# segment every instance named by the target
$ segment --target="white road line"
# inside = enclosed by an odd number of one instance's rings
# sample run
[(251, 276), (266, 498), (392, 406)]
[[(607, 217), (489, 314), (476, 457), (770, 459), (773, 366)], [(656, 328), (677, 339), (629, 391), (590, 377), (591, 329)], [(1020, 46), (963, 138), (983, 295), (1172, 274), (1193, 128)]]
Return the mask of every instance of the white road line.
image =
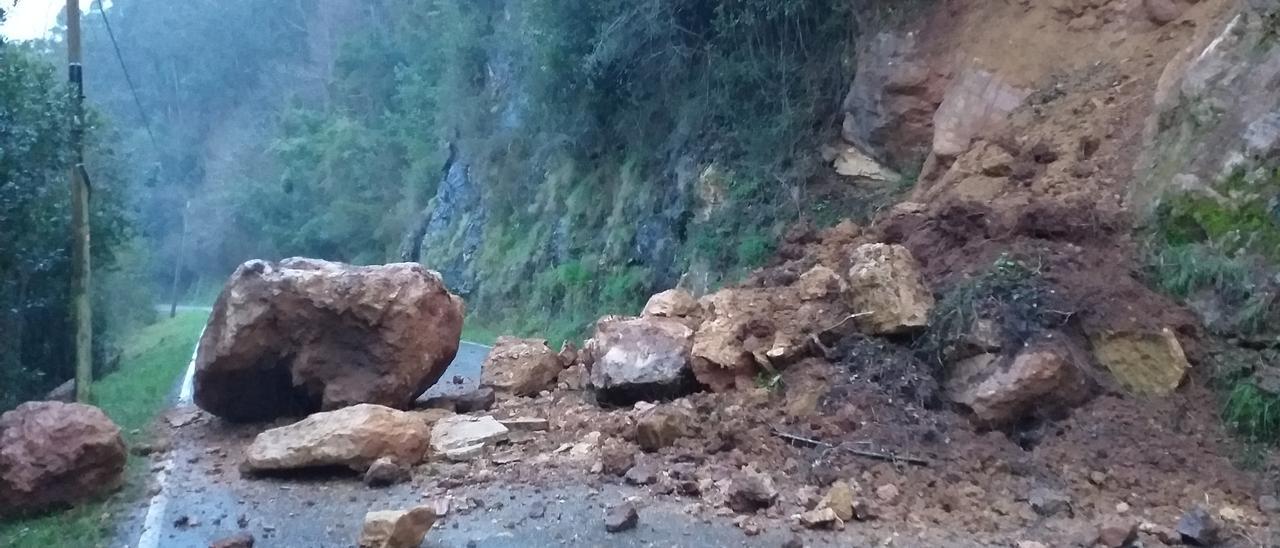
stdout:
[[(169, 498), (167, 491), (167, 480), (174, 463), (174, 450), (171, 450), (156, 475), (156, 480), (160, 490), (150, 501), (143, 525), (143, 530), (136, 548), (157, 548), (160, 544), (160, 535), (163, 529), (163, 523)], [(186, 369), (179, 391), (177, 405), (183, 405), (191, 402), (193, 387), (193, 380), (196, 356), (199, 347), (198, 342)], [(202, 328), (200, 338), (204, 337)]]
[[(150, 501), (143, 525), (143, 531), (136, 548), (157, 548), (160, 544), (160, 535), (163, 530), (163, 523), (169, 498), (167, 491), (167, 480), (173, 466), (174, 458), (174, 453), (172, 449), (156, 475), (156, 480), (161, 489)], [(198, 342), (183, 378), (179, 391), (177, 405), (183, 405), (191, 402), (193, 391), (193, 382)], [(469, 345), (489, 349), (494, 347), (466, 341), (460, 341), (464, 345)], [(200, 338), (204, 337), (202, 329)]]

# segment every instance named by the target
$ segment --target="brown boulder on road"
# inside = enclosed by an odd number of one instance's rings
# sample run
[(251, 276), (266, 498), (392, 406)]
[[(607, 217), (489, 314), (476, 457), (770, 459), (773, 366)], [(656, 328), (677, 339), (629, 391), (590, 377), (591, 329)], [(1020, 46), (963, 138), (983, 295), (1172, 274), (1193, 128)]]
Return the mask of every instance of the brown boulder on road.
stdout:
[(416, 397), (436, 382), (453, 359), (459, 345), (464, 307), (460, 298), (449, 293), (439, 275), (415, 263), (362, 267), (294, 257), (277, 264), (258, 260), (246, 262), (234, 272), (219, 298), (199, 345), (194, 382), (194, 400), (201, 408), (231, 421), (254, 421), (307, 414), (366, 402), (406, 409)]
[(519, 396), (534, 396), (554, 386), (560, 373), (565, 367), (559, 355), (548, 346), (545, 340), (535, 339), (522, 339), (504, 336), (499, 338), (482, 365), (481, 384), (501, 392)]
[(0, 416), (0, 516), (35, 513), (80, 502), (114, 490), (121, 486), (126, 458), (125, 447), (118, 427), (100, 410), (89, 405), (55, 402), (28, 402)]
[(409, 466), (419, 463), (426, 457), (430, 442), (431, 430), (424, 415), (370, 404), (362, 404), (334, 411), (318, 413), (296, 423), (262, 432), (246, 450), (245, 469), (252, 472), (269, 472), (318, 467), (344, 466), (362, 474), (376, 461), (386, 457), (400, 465)]
[(696, 388), (690, 367), (690, 355), (693, 331), (677, 320), (661, 317), (643, 317), (626, 319), (603, 319), (598, 323), (592, 339), (588, 343), (588, 348), (594, 359), (589, 376), (589, 382), (602, 400), (623, 405), (642, 400), (668, 399), (685, 395)]

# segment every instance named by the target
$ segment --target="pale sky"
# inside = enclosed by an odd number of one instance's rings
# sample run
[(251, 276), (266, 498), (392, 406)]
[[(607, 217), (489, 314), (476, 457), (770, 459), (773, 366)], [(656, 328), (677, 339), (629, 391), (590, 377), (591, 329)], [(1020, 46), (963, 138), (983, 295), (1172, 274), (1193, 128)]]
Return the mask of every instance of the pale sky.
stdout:
[[(44, 37), (53, 26), (66, 3), (66, 0), (0, 0), (0, 4), (7, 13), (6, 22), (0, 26), (0, 33), (10, 40), (26, 40)], [(93, 0), (80, 0), (82, 8), (86, 13), (93, 4)], [(109, 7), (111, 2), (106, 2)]]

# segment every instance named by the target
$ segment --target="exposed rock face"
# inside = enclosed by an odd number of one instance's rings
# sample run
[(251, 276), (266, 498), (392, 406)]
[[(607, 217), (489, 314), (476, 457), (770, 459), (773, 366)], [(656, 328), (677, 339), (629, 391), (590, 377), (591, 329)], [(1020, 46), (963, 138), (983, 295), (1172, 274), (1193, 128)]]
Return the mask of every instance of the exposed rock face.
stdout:
[(919, 165), (927, 155), (933, 130), (933, 114), (941, 100), (945, 80), (934, 75), (926, 64), (918, 58), (913, 34), (885, 32), (865, 41), (857, 57), (858, 64), (853, 83), (843, 105), (845, 114), (842, 136), (849, 143), (863, 146), (874, 156), (898, 170)]
[(119, 428), (99, 409), (87, 405), (57, 402), (28, 402), (0, 416), (0, 516), (34, 513), (87, 500), (119, 488), (123, 480), (126, 452)]
[(426, 457), (430, 440), (430, 430), (425, 420), (417, 414), (370, 404), (362, 404), (333, 411), (314, 414), (296, 423), (262, 432), (246, 450), (245, 469), (256, 472), (268, 472), (317, 467), (344, 466), (362, 474), (377, 460), (385, 457), (403, 465), (415, 465)]
[(1178, 388), (1190, 367), (1184, 352), (1173, 332), (1166, 329), (1156, 333), (1111, 333), (1098, 336), (1091, 341), (1096, 359), (1111, 372), (1115, 379), (1126, 389), (1136, 394), (1151, 396), (1167, 395)]
[(500, 337), (482, 366), (482, 385), (491, 387), (498, 391), (518, 396), (533, 396), (554, 386), (558, 376), (565, 366), (561, 361), (560, 356), (548, 346), (545, 340), (533, 339), (520, 339), (512, 337)]
[(861, 314), (857, 320), (859, 327), (868, 333), (881, 335), (902, 333), (927, 326), (930, 312), (935, 304), (934, 298), (920, 275), (918, 263), (907, 249), (900, 245), (876, 244), (863, 244), (851, 254), (852, 267), (848, 275), (850, 301), (855, 314)]
[(599, 322), (589, 345), (595, 360), (590, 369), (590, 384), (604, 400), (621, 404), (631, 403), (643, 399), (660, 399), (678, 397), (696, 388), (690, 372), (690, 356), (694, 332), (678, 320), (660, 317), (642, 317), (631, 319)]
[(996, 74), (980, 69), (970, 69), (961, 74), (951, 85), (934, 115), (934, 131), (932, 151), (935, 156), (953, 158), (966, 151), (974, 140), (995, 130), (1005, 124), (1009, 116), (1029, 95), (1029, 91), (1015, 87)]
[(436, 513), (431, 507), (422, 506), (409, 510), (367, 512), (358, 545), (361, 548), (416, 548), (421, 545), (425, 536), (438, 518)]
[(194, 400), (201, 408), (231, 421), (253, 421), (334, 409), (363, 402), (406, 409), (417, 396), (437, 381), (452, 360), (458, 348), (463, 317), (463, 302), (447, 291), (439, 275), (416, 264), (359, 267), (295, 257), (278, 264), (254, 260), (241, 265), (232, 276), (218, 300), (199, 346), (194, 383)]
[(955, 365), (947, 382), (947, 388), (952, 400), (969, 408), (979, 423), (994, 426), (1009, 425), (1026, 416), (1034, 414), (1051, 414), (1080, 404), (1090, 396), (1090, 384), (1077, 363), (1079, 353), (1059, 335), (1032, 343), (1011, 359), (989, 354), (983, 354), (962, 361)]

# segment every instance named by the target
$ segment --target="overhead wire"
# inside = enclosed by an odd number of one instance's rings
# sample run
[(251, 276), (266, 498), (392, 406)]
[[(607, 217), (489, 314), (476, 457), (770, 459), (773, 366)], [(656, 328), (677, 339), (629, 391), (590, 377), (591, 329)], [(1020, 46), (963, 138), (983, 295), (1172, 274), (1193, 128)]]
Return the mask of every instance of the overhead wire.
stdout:
[(152, 130), (150, 119), (141, 101), (130, 73), (125, 62), (109, 19), (101, 0), (94, 0), (97, 7), (107, 33), (129, 89), (151, 143), (158, 156), (160, 152), (160, 148)]

